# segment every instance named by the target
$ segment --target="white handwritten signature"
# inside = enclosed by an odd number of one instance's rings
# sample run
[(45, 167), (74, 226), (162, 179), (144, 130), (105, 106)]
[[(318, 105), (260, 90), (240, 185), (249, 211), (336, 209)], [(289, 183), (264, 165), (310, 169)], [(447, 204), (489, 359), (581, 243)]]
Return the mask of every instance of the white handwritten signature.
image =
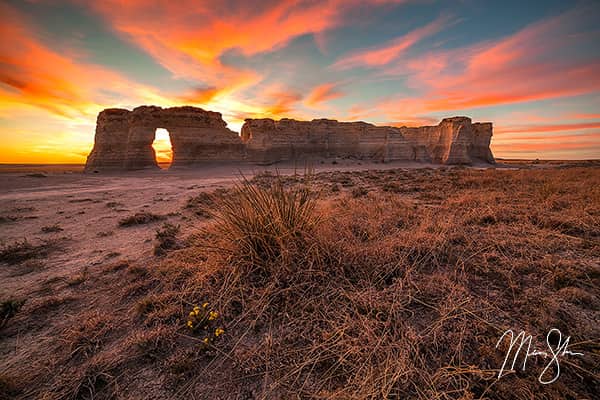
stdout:
[[(496, 349), (500, 345), (505, 338), (510, 338), (508, 351), (498, 375), (498, 379), (505, 375), (505, 370), (509, 361), (512, 352), (513, 355), (512, 362), (508, 371), (514, 371), (514, 368), (522, 349), (525, 349), (523, 356), (522, 370), (525, 370), (528, 358), (534, 356), (550, 357), (550, 361), (546, 365), (539, 376), (538, 381), (542, 384), (550, 384), (556, 381), (559, 377), (561, 372), (560, 367), (559, 358), (567, 355), (576, 356), (583, 356), (583, 353), (573, 352), (569, 351), (568, 348), (571, 337), (569, 336), (563, 341), (562, 335), (559, 329), (553, 328), (548, 333), (546, 337), (546, 343), (550, 352), (540, 351), (532, 347), (532, 336), (522, 331), (517, 335), (510, 329), (504, 332), (496, 344)], [(558, 335), (558, 341), (554, 349), (550, 340), (553, 333)], [(546, 375), (551, 375), (551, 379), (547, 379)], [(517, 350), (513, 352), (513, 347)]]

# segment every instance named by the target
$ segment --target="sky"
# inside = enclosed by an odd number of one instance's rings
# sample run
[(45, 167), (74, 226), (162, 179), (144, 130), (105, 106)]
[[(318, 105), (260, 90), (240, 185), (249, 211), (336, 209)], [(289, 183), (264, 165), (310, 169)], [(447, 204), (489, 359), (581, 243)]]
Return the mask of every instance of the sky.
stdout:
[[(197, 1), (187, 0), (28, 0), (0, 0), (0, 163), (83, 163), (93, 144), (96, 115), (109, 106), (131, 109), (144, 103), (162, 106), (191, 105), (222, 113), (230, 129), (239, 132), (245, 118), (330, 118), (346, 121), (365, 121), (380, 125), (409, 126), (436, 125), (444, 116), (467, 115), (475, 121), (495, 123), (491, 150), (499, 158), (600, 159), (600, 1), (370, 0)], [(168, 158), (168, 132), (157, 132), (158, 161)]]

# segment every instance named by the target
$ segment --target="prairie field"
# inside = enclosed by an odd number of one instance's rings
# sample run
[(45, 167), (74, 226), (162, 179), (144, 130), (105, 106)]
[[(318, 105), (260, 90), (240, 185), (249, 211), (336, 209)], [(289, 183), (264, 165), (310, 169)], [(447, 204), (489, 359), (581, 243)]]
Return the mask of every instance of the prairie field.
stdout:
[[(0, 333), (0, 399), (553, 399), (594, 399), (600, 392), (600, 167), (597, 163), (532, 165), (522, 162), (502, 168), (481, 169), (461, 167), (324, 170), (279, 173), (273, 170), (238, 177), (200, 180), (192, 174), (125, 177), (20, 176), (1, 181), (8, 191), (0, 196), (0, 291), (2, 306)], [(550, 357), (530, 356), (522, 369), (523, 355), (499, 377), (509, 346), (501, 337), (508, 329), (532, 335), (532, 348), (549, 352), (548, 344), (557, 348), (569, 337), (568, 351), (546, 370)]]

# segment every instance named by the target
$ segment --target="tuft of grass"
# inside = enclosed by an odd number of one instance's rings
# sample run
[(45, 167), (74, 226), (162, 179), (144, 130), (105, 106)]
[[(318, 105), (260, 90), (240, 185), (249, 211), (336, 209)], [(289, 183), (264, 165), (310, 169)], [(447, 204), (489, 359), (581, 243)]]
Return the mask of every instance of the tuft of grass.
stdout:
[(18, 221), (19, 217), (11, 215), (0, 215), (0, 223), (6, 223)]
[(147, 212), (139, 212), (126, 218), (124, 218), (119, 221), (119, 226), (124, 227), (139, 225), (146, 224), (162, 220), (164, 220), (166, 217), (162, 215), (159, 215)]
[(179, 233), (180, 229), (179, 225), (174, 225), (169, 223), (165, 223), (156, 233), (156, 238), (158, 242), (155, 246), (154, 250), (154, 254), (160, 256), (165, 254), (169, 251), (179, 249), (183, 247), (183, 242), (177, 237)]
[(44, 226), (41, 228), (41, 232), (45, 233), (49, 233), (60, 232), (64, 230), (64, 229), (57, 224), (53, 224), (53, 225)]
[(48, 256), (51, 252), (55, 251), (61, 247), (59, 240), (47, 240), (37, 245), (30, 243), (27, 239), (23, 239), (0, 249), (0, 262), (5, 262), (9, 264), (17, 264), (31, 259), (44, 257)]
[(67, 285), (70, 286), (76, 286), (81, 284), (86, 281), (88, 277), (88, 273), (87, 268), (84, 268), (83, 271), (70, 277), (67, 281)]
[(24, 300), (8, 299), (0, 303), (0, 328), (4, 327), (8, 321), (10, 319), (17, 314), (17, 313), (24, 304)]
[(360, 186), (352, 189), (351, 194), (353, 198), (363, 197), (367, 195), (368, 194), (368, 190), (365, 188), (361, 186)]
[(237, 259), (241, 263), (254, 268), (268, 267), (273, 261), (282, 259), (291, 250), (290, 246), (296, 246), (311, 230), (320, 219), (315, 212), (316, 202), (316, 194), (310, 190), (310, 186), (303, 186), (293, 189), (285, 189), (282, 180), (277, 177), (273, 179), (268, 187), (259, 186), (251, 183), (245, 178), (235, 187), (232, 196), (223, 199), (214, 215), (218, 233), (224, 240), (224, 251), (228, 253), (232, 259)]

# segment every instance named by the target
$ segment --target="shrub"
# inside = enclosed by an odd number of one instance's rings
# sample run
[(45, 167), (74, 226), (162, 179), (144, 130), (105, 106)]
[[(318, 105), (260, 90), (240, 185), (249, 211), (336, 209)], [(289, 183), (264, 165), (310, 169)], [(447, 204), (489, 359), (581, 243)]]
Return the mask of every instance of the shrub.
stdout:
[(254, 185), (244, 178), (241, 184), (236, 187), (233, 195), (223, 199), (214, 215), (217, 222), (216, 230), (220, 233), (225, 246), (224, 250), (228, 252), (231, 261), (244, 263), (252, 268), (269, 268), (274, 262), (282, 260), (290, 250), (290, 246), (297, 246), (302, 242), (302, 238), (315, 226), (319, 219), (315, 211), (316, 197), (308, 185), (293, 189), (285, 189), (282, 180), (277, 176), (268, 187)]

